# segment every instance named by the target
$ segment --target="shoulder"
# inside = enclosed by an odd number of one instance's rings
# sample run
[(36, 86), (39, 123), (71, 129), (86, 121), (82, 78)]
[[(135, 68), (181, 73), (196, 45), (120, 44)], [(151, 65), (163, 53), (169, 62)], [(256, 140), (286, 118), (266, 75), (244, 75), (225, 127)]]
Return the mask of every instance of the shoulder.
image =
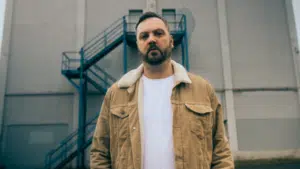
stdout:
[(119, 95), (124, 94), (127, 90), (127, 88), (120, 88), (118, 85), (118, 81), (114, 83), (107, 89), (106, 96), (111, 98), (112, 97), (116, 96), (114, 95)]
[(198, 88), (205, 89), (210, 93), (214, 91), (214, 89), (211, 83), (206, 79), (199, 75), (198, 75), (188, 72), (188, 75), (192, 82), (191, 85), (194, 88)]
[(198, 83), (208, 83), (208, 81), (206, 79), (199, 75), (197, 75), (193, 73), (188, 72), (188, 75), (192, 82), (195, 83), (193, 82)]
[(192, 93), (198, 93), (200, 94), (193, 97), (199, 98), (198, 97), (202, 98), (201, 101), (202, 102), (206, 103), (211, 106), (211, 107), (214, 111), (220, 105), (220, 101), (218, 99), (216, 95), (216, 92), (213, 86), (209, 81), (202, 77), (198, 75), (196, 75), (192, 73), (188, 73), (188, 75), (190, 78), (192, 82), (190, 85), (190, 90), (191, 88)]

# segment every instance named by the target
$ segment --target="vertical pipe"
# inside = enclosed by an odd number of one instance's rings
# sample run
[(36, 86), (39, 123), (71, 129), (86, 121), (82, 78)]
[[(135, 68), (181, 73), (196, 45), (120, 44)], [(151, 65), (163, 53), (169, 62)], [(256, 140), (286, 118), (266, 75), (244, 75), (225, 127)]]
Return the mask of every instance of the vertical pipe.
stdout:
[(189, 61), (188, 48), (188, 40), (187, 36), (188, 38), (187, 27), (187, 22), (185, 14), (184, 17), (184, 42), (185, 48), (184, 46), (185, 50), (185, 65), (188, 72), (190, 69)]
[(181, 45), (182, 59), (182, 65), (185, 66), (185, 50), (184, 45), (185, 47), (184, 42), (185, 44), (184, 39), (182, 39), (181, 41)]
[[(87, 72), (84, 72), (84, 76), (83, 77), (84, 79), (83, 90), (84, 88), (83, 93), (83, 105), (82, 120), (81, 118), (82, 124), (82, 138), (81, 136), (82, 148), (85, 143), (86, 133), (86, 120), (87, 114), (86, 116), (87, 108), (87, 99), (88, 87), (87, 76)], [(81, 151), (81, 156), (82, 154), (81, 158), (83, 159), (81, 159), (82, 163), (81, 169), (84, 169), (85, 167), (85, 152), (83, 148)]]
[(230, 46), (229, 42), (228, 27), (227, 13), (226, 4), (226, 0), (218, 0), (217, 2), (219, 29), (220, 33), (222, 61), (223, 73), (224, 83), (225, 93), (224, 91), (225, 97), (225, 106), (224, 106), (227, 114), (227, 118), (228, 122), (227, 121), (228, 133), (230, 142), (231, 150), (235, 152), (238, 151), (237, 129), (236, 126), (236, 118), (234, 106), (233, 87), (232, 77), (231, 62)]
[(84, 142), (84, 118), (85, 104), (84, 106), (85, 100), (84, 102), (85, 98), (85, 81), (83, 69), (84, 61), (84, 52), (83, 48), (81, 48), (80, 53), (80, 77), (79, 96), (79, 107), (78, 122), (79, 126), (78, 135), (78, 141), (77, 150), (80, 150), (78, 151), (77, 162), (77, 168), (83, 168), (84, 166), (84, 154), (82, 150), (82, 149)]
[(126, 16), (123, 16), (123, 69), (124, 67), (123, 71), (124, 75), (127, 71), (127, 43), (126, 39), (127, 27), (126, 20)]
[(293, 56), (294, 66), (295, 80), (296, 80), (298, 99), (298, 103), (300, 106), (300, 89), (299, 91), (300, 85), (300, 67), (299, 42), (299, 34), (300, 36), (299, 27), (299, 20), (300, 22), (299, 11), (300, 8), (299, 3), (300, 5), (299, 1), (293, 0), (294, 1), (286, 0), (285, 1), (285, 6), (286, 6), (285, 10), (288, 22), (289, 33), (291, 50)]
[[(75, 25), (74, 25), (76, 29), (75, 40), (76, 49), (79, 49), (84, 45), (86, 36), (87, 20), (87, 6), (88, 0), (73, 0), (72, 3), (74, 3), (74, 7), (76, 11), (75, 21)], [(76, 86), (77, 91), (75, 92), (74, 90), (73, 104), (72, 109), (73, 107), (72, 115), (69, 120), (70, 122), (69, 133), (74, 132), (72, 131), (78, 130), (79, 126), (79, 118), (78, 120), (80, 109), (79, 111), (79, 106), (80, 94), (79, 90), (80, 86), (76, 84), (77, 88)], [(69, 65), (70, 61), (68, 61), (68, 67), (73, 66), (74, 70), (80, 66), (79, 64), (79, 60), (78, 63), (76, 60), (75, 64)], [(77, 156), (75, 161), (74, 159), (69, 166), (71, 167), (69, 168), (76, 168), (77, 160)], [(79, 53), (75, 55), (77, 59), (78, 58), (80, 57), (80, 52), (77, 52)]]
[(4, 114), (5, 114), (4, 110), (6, 89), (8, 87), (7, 78), (8, 80), (9, 62), (9, 58), (11, 57), (12, 49), (11, 51), (12, 39), (12, 33), (13, 28), (17, 27), (17, 25), (13, 24), (14, 19), (14, 15), (16, 12), (14, 7), (17, 2), (11, 0), (7, 0), (6, 3), (5, 9), (6, 9), (5, 13), (5, 17), (3, 30), (2, 49), (0, 52), (0, 154), (1, 156), (4, 149), (5, 142), (7, 141), (7, 140), (4, 134), (5, 132)]

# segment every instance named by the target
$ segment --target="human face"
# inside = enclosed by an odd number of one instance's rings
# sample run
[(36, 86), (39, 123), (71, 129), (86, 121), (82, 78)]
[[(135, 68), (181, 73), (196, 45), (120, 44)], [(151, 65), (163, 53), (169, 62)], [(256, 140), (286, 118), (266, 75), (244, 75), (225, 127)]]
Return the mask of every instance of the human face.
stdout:
[(150, 65), (158, 65), (162, 63), (169, 58), (170, 58), (173, 46), (173, 40), (169, 32), (167, 27), (163, 21), (161, 19), (157, 18), (148, 18), (139, 24), (137, 28), (137, 43), (138, 49), (142, 57), (143, 61), (149, 64)]

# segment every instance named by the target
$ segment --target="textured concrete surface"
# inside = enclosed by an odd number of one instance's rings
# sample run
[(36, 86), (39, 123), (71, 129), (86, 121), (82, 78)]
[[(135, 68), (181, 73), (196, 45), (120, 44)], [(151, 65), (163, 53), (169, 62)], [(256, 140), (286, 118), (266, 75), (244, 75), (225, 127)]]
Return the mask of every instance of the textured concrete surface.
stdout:
[(241, 166), (237, 166), (236, 169), (300, 169), (300, 163), (290, 163), (286, 164), (269, 164), (257, 165)]

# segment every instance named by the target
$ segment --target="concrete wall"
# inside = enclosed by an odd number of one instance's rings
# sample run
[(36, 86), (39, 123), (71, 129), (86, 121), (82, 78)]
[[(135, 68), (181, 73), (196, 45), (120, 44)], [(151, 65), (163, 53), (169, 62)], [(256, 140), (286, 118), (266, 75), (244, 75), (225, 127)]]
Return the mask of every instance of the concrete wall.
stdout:
[[(266, 0), (257, 1), (237, 0), (227, 0), (228, 21), (229, 25), (228, 30), (231, 55), (231, 59), (233, 83), (234, 88), (290, 87), (296, 87), (296, 82), (291, 44), (289, 37), (289, 27), (288, 29), (285, 1), (281, 0), (275, 0), (271, 2)], [(268, 92), (254, 92), (234, 93), (235, 108), (237, 123), (237, 129), (239, 148), (240, 151), (274, 150), (293, 149), (300, 148), (300, 135), (297, 131), (300, 124), (300, 117), (297, 92), (277, 91), (272, 91)]]
[[(122, 1), (121, 6), (118, 0), (108, 1), (90, 0), (79, 2), (86, 6), (78, 5), (79, 1), (68, 0), (63, 1), (57, 0), (12, 0), (12, 14), (10, 28), (6, 25), (5, 34), (9, 34), (3, 44), (8, 61), (5, 65), (7, 73), (1, 80), (5, 79), (5, 94), (3, 117), (3, 123), (2, 150), (8, 165), (21, 165), (26, 161), (29, 167), (42, 165), (46, 152), (52, 148), (77, 126), (78, 96), (74, 95), (74, 87), (60, 74), (61, 60), (61, 52), (71, 50), (78, 50), (79, 44), (88, 41), (122, 16), (128, 14), (129, 9), (144, 9), (147, 1)], [(224, 89), (224, 46), (228, 47), (231, 66), (232, 82), (233, 88), (282, 87), (296, 87), (296, 77), (286, 11), (285, 0), (268, 0), (225, 0), (225, 5), (227, 22), (228, 44), (222, 42), (222, 27), (220, 21), (220, 0), (156, 0), (157, 10), (160, 14), (163, 9), (175, 9), (177, 13), (184, 13), (187, 17), (188, 25), (190, 65), (191, 71), (202, 76), (211, 82), (216, 89)], [(298, 93), (291, 91), (264, 91), (259, 92), (236, 92), (231, 96), (223, 92), (216, 92), (222, 104), (226, 119), (236, 112), (236, 129), (239, 150), (244, 151), (300, 149), (299, 132), (296, 131), (300, 126), (300, 119)], [(123, 74), (123, 45), (120, 45), (97, 64), (117, 79)], [(103, 96), (95, 93), (87, 96), (88, 107), (87, 120), (99, 112)], [(128, 71), (136, 67), (142, 62), (136, 50), (127, 46), (128, 62)], [(173, 52), (173, 57), (177, 62), (181, 62), (181, 50), (179, 45)], [(228, 104), (230, 97), (234, 100), (233, 105)]]
[(17, 124), (47, 124), (64, 123), (68, 124), (72, 109), (73, 99), (72, 101), (73, 95), (54, 95), (50, 96), (6, 96), (5, 113), (5, 121), (6, 125)]
[(61, 55), (62, 51), (71, 50), (75, 49), (75, 18), (76, 14), (74, 1), (70, 0), (61, 1), (59, 0), (50, 1), (42, 0), (30, 0), (26, 1), (18, 0), (14, 0), (13, 17), (12, 23), (11, 42), (10, 50), (11, 54), (8, 65), (7, 89), (7, 93), (28, 93), (51, 92), (69, 92), (72, 88), (66, 80), (60, 73), (61, 63)]
[(58, 96), (52, 95), (54, 96), (6, 96), (5, 109), (4, 108), (5, 115), (4, 119), (5, 121), (3, 141), (3, 160), (8, 167), (22, 167), (35, 168), (33, 167), (39, 168), (44, 165), (44, 161), (46, 153), (57, 145), (61, 140), (67, 136), (69, 128), (69, 124), (71, 124), (71, 119), (73, 95), (66, 96), (64, 95)]
[(66, 79), (60, 74), (61, 66), (61, 51), (76, 49), (76, 41), (75, 37), (76, 33), (75, 25), (76, 21), (76, 3), (72, 0), (67, 0), (63, 1), (57, 0), (50, 1), (42, 0), (12, 0), (12, 13), (10, 30), (5, 30), (4, 34), (9, 33), (10, 38), (3, 42), (3, 47), (10, 43), (5, 53), (8, 57), (7, 68), (7, 78), (0, 80), (6, 80), (5, 96), (3, 114), (3, 134), (1, 139), (2, 147), (3, 159), (8, 167), (18, 167), (22, 166), (30, 168), (43, 167), (46, 153), (61, 141), (69, 132), (70, 125), (72, 125), (73, 99), (73, 94), (74, 89)]
[(284, 86), (295, 87), (296, 85), (293, 62), (293, 57), (290, 45), (289, 32), (286, 13), (285, 4), (284, 0), (275, 0), (270, 3), (266, 0), (257, 1), (239, 0), (227, 0), (229, 31), (229, 40), (230, 42), (233, 84), (236, 88), (245, 87), (282, 87)]
[(58, 145), (61, 140), (64, 139), (68, 132), (68, 125), (64, 124), (57, 124), (53, 125), (49, 124), (50, 125), (11, 125), (7, 126), (5, 134), (6, 140), (4, 147), (4, 156), (2, 159), (7, 168), (19, 168), (32, 169), (36, 168), (36, 169), (40, 168), (44, 166), (45, 154), (49, 152), (49, 150)]
[(187, 15), (188, 24), (189, 42), (190, 71), (194, 73), (198, 74), (204, 77), (208, 80), (217, 88), (223, 88), (222, 62), (221, 58), (221, 54), (220, 39), (218, 22), (217, 7), (217, 0), (190, 0), (186, 1), (178, 0), (160, 0), (157, 2), (158, 8), (158, 12), (162, 13), (162, 9), (166, 9), (173, 8), (179, 13), (183, 13)]
[(300, 139), (298, 130), (300, 126), (300, 115), (299, 111), (297, 94), (294, 92), (244, 92), (239, 93), (234, 94), (236, 116), (237, 120), (237, 129), (239, 145), (239, 151), (259, 151), (297, 149), (300, 147)]

